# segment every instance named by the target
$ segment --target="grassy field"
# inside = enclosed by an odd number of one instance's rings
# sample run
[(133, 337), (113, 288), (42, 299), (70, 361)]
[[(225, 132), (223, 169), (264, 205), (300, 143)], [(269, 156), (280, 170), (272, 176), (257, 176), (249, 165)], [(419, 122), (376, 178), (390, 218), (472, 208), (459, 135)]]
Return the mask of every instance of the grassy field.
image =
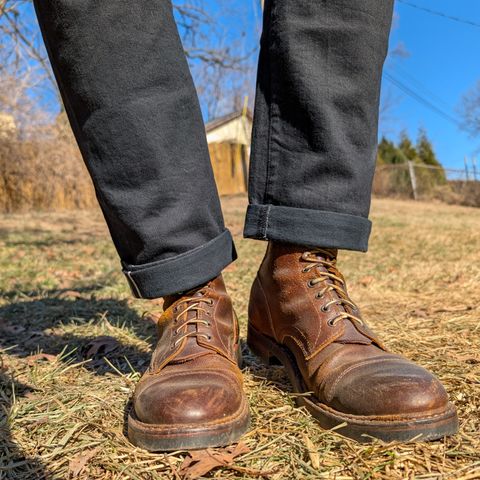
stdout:
[[(145, 313), (160, 308), (150, 302), (131, 299), (101, 216), (96, 212), (0, 216), (0, 479), (183, 479), (185, 453), (153, 455), (132, 447), (125, 438), (125, 411), (136, 380), (149, 363), (149, 353), (155, 340), (155, 326)], [(288, 383), (280, 366), (268, 369), (245, 349), (245, 380), (253, 417), (251, 430), (243, 440), (245, 447), (233, 464), (215, 469), (209, 475), (214, 478), (448, 479), (463, 480), (480, 478), (480, 209), (379, 199), (373, 201), (372, 216), (374, 225), (369, 254), (342, 252), (339, 263), (349, 282), (352, 297), (359, 303), (367, 320), (379, 332), (389, 348), (410, 357), (439, 375), (459, 410), (461, 427), (458, 436), (429, 444), (391, 445), (382, 444), (360, 445), (329, 432), (322, 431), (306, 412), (294, 407)], [(246, 200), (242, 197), (224, 199), (226, 219), (236, 238), (240, 259), (224, 273), (245, 333), (248, 291), (265, 247), (264, 243), (240, 239)]]

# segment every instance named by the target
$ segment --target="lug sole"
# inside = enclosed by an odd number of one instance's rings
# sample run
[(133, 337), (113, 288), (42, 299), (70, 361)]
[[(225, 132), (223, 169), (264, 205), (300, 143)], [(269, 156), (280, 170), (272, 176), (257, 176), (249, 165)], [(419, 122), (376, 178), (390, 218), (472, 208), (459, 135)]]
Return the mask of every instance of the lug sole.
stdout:
[[(408, 418), (391, 420), (378, 417), (373, 418), (369, 416), (350, 415), (337, 411), (306, 396), (299, 396), (295, 399), (298, 406), (306, 408), (319, 423), (321, 427), (328, 430), (343, 424), (343, 426), (334, 430), (339, 434), (363, 443), (369, 443), (377, 439), (387, 442), (398, 441), (396, 442), (430, 441), (452, 435), (458, 432), (458, 420), (456, 410), (453, 404), (449, 403), (446, 409), (433, 415), (428, 414), (423, 417), (419, 416)], [(249, 325), (248, 330), (247, 343), (253, 353), (268, 364), (278, 360), (285, 368), (290, 381), (296, 393), (305, 393), (309, 391), (303, 383), (301, 374), (294, 358), (290, 351), (269, 337), (265, 336)]]
[(152, 425), (141, 422), (137, 417), (132, 406), (128, 416), (128, 437), (131, 443), (136, 446), (151, 452), (166, 452), (184, 450), (192, 450), (227, 446), (237, 442), (244, 433), (250, 428), (250, 417), (247, 403), (245, 402), (240, 412), (226, 421), (201, 425)]

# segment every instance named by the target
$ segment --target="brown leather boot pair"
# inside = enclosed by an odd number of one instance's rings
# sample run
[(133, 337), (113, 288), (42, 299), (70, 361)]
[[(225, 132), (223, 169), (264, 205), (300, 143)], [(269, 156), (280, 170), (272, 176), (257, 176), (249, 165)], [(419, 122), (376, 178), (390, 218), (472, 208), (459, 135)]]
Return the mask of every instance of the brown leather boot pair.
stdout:
[[(348, 296), (344, 279), (336, 267), (336, 251), (328, 249), (313, 249), (309, 251), (297, 246), (270, 243), (252, 288), (249, 309), (248, 344), (252, 351), (266, 361), (277, 360), (284, 365), (295, 391), (310, 394), (296, 397), (299, 405), (305, 406), (324, 428), (347, 424), (337, 432), (363, 442), (376, 438), (388, 441), (431, 440), (455, 433), (459, 427), (456, 412), (440, 382), (429, 372), (400, 356), (389, 353), (362, 319), (357, 307)], [(225, 445), (237, 441), (249, 426), (248, 404), (242, 387), (242, 378), (239, 366), (240, 355), (237, 320), (221, 276), (193, 292), (165, 299), (165, 311), (159, 322), (160, 338), (149, 369), (137, 386), (129, 419), (129, 438), (135, 445), (154, 451), (202, 448)]]

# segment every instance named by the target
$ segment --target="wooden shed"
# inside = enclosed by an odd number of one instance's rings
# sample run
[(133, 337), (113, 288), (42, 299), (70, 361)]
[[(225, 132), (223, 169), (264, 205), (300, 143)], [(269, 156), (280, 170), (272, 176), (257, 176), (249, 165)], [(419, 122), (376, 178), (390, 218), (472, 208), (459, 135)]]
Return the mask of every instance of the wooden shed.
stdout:
[(242, 193), (247, 191), (248, 181), (248, 173), (250, 150), (252, 123), (252, 116), (250, 111), (246, 110), (240, 110), (224, 116), (207, 123), (206, 130), (213, 170), (220, 195), (224, 195)]

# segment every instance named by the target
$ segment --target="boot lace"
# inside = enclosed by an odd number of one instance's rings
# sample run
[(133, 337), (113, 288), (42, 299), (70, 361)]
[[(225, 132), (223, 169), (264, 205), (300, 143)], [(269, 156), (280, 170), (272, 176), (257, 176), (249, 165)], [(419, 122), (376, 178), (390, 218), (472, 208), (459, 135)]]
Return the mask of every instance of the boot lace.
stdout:
[(337, 260), (335, 253), (327, 249), (318, 248), (311, 251), (304, 252), (302, 256), (303, 261), (309, 262), (302, 271), (306, 273), (317, 267), (324, 267), (326, 271), (321, 271), (319, 276), (309, 280), (308, 287), (313, 288), (318, 284), (326, 281), (326, 286), (316, 294), (316, 298), (321, 299), (327, 292), (336, 292), (338, 298), (327, 302), (321, 307), (323, 312), (328, 312), (331, 306), (337, 305), (344, 308), (345, 311), (337, 313), (339, 315), (328, 321), (329, 325), (334, 326), (342, 320), (350, 320), (361, 325), (365, 325), (362, 319), (350, 312), (353, 311), (358, 311), (358, 307), (351, 301), (346, 290), (346, 284), (342, 275), (339, 271), (336, 265)]
[[(202, 337), (209, 341), (211, 340), (211, 336), (207, 334), (201, 333), (197, 330), (188, 332), (186, 331), (189, 325), (194, 325), (198, 327), (199, 323), (210, 327), (212, 322), (198, 318), (198, 314), (201, 310), (209, 316), (210, 312), (203, 308), (202, 304), (214, 305), (213, 299), (202, 297), (186, 297), (179, 301), (173, 310), (176, 314), (179, 310), (180, 305), (186, 304), (188, 306), (178, 314), (174, 319), (174, 324), (182, 323), (175, 329), (174, 334), (177, 335), (183, 332), (183, 334), (174, 342), (173, 347), (174, 348), (186, 338), (191, 337)], [(187, 319), (182, 322), (184, 315), (186, 317), (189, 311), (193, 311), (197, 312), (196, 318)]]

